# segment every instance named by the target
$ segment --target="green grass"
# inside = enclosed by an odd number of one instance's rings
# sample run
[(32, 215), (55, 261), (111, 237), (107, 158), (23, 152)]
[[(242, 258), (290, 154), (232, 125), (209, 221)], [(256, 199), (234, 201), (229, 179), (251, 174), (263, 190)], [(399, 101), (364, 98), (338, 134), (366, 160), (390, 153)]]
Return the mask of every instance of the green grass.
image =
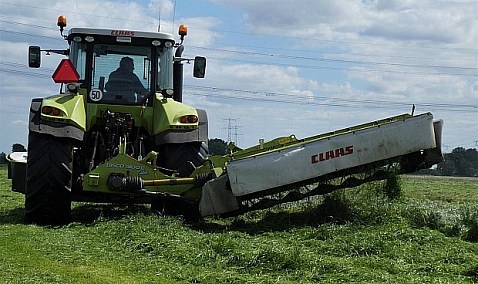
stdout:
[(118, 207), (110, 205), (73, 204), (73, 223), (59, 227), (45, 227), (23, 224), (23, 195), (10, 191), (10, 183), (6, 178), (6, 171), (3, 167), (0, 172), (0, 283), (318, 283), (478, 283), (478, 241), (475, 236), (478, 225), (478, 181), (457, 179), (428, 179), (407, 176), (400, 180), (401, 188), (400, 197), (385, 194), (381, 192), (382, 182), (338, 192), (303, 203), (288, 204), (277, 208), (249, 213), (240, 217), (224, 219), (208, 218), (198, 225), (185, 225), (180, 218), (158, 216), (150, 213), (146, 206)]

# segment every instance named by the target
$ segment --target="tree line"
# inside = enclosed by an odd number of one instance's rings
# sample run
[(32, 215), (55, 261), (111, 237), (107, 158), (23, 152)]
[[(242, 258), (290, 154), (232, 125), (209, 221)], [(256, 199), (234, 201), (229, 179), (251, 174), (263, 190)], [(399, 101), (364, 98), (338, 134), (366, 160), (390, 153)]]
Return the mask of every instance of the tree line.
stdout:
[(436, 168), (428, 169), (418, 172), (419, 174), (423, 174), (445, 176), (477, 177), (478, 177), (478, 152), (475, 148), (467, 149), (461, 147), (454, 148), (451, 153), (444, 153), (444, 159), (441, 163), (437, 164)]
[[(466, 149), (462, 147), (454, 148), (451, 153), (444, 153), (444, 160), (435, 167), (430, 169), (422, 170), (416, 173), (419, 174), (445, 176), (478, 177), (478, 152), (475, 148)], [(210, 155), (225, 155), (227, 152), (227, 142), (219, 138), (209, 139), (209, 151)], [(19, 152), (26, 151), (25, 147), (20, 144), (14, 144), (12, 147), (12, 152)], [(0, 155), (0, 164), (7, 164), (6, 155), (3, 151)]]

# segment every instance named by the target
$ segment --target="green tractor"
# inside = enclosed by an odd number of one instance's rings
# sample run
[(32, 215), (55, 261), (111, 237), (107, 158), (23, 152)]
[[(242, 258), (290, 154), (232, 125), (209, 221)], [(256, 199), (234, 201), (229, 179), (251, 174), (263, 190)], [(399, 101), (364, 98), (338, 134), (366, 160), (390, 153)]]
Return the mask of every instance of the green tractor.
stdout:
[(150, 203), (156, 210), (196, 210), (202, 185), (213, 176), (212, 166), (206, 162), (208, 155), (208, 129), (206, 111), (182, 104), (183, 62), (194, 61), (194, 77), (203, 78), (207, 61), (203, 56), (192, 59), (182, 58), (184, 36), (188, 33), (185, 25), (179, 28), (180, 42), (176, 42), (170, 33), (80, 28), (71, 28), (67, 35), (63, 35), (63, 29), (66, 25), (66, 18), (60, 15), (58, 22), (62, 37), (70, 44), (67, 50), (42, 50), (37, 46), (29, 47), (29, 67), (40, 67), (41, 51), (64, 54), (69, 58), (62, 60), (52, 77), (58, 83), (62, 83), (60, 94), (45, 98), (32, 99), (29, 120), (28, 152), (25, 181), (17, 191), (25, 192), (25, 218), (27, 222), (42, 224), (58, 224), (69, 222), (72, 201), (117, 203)]

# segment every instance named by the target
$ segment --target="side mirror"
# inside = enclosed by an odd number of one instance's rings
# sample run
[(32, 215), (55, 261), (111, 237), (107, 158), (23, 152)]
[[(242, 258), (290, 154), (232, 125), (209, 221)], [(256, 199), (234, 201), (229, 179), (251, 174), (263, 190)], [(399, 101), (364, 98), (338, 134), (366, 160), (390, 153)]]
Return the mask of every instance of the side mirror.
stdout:
[(41, 64), (41, 54), (40, 47), (38, 46), (29, 46), (29, 56), (28, 54), (29, 60), (29, 67), (32, 68), (39, 68)]
[(194, 60), (193, 75), (196, 78), (203, 78), (205, 77), (206, 65), (206, 58), (204, 57), (196, 56)]

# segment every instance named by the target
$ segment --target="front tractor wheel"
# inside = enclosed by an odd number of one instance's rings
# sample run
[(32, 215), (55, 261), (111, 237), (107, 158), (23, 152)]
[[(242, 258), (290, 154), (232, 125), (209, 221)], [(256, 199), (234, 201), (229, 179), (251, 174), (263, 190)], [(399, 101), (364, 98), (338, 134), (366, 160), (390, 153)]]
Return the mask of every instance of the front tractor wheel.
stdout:
[(47, 225), (54, 225), (68, 223), (71, 212), (71, 185), (72, 175), (73, 145), (71, 140), (64, 138), (59, 138), (44, 134), (34, 132), (30, 132), (29, 136), (27, 166), (27, 176), (25, 198), (25, 222)]

